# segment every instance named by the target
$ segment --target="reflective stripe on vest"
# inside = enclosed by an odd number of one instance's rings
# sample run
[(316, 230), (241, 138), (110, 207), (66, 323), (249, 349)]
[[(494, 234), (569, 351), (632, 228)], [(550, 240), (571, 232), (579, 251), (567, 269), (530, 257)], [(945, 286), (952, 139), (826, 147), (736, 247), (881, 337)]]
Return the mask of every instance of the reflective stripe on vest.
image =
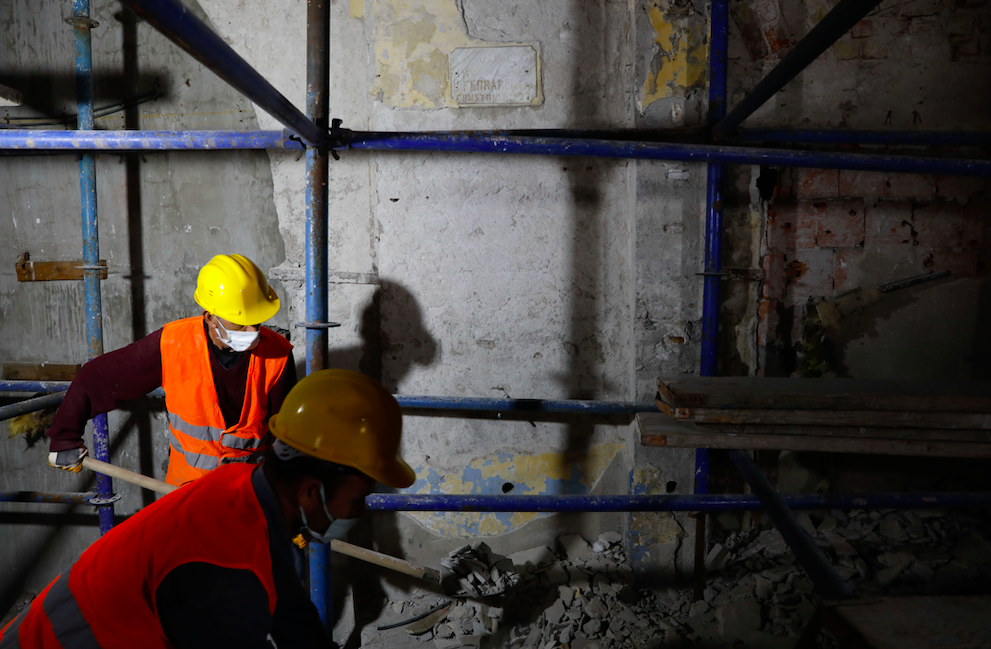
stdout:
[(67, 649), (101, 649), (95, 637), (91, 628), (82, 613), (76, 600), (69, 587), (69, 579), (68, 575), (59, 576), (42, 602), (44, 610), (51, 624), (56, 637), (61, 645)]
[(26, 606), (6, 629), (3, 636), (0, 640), (0, 649), (20, 649), (18, 634), (18, 628), (30, 609), (30, 606)]

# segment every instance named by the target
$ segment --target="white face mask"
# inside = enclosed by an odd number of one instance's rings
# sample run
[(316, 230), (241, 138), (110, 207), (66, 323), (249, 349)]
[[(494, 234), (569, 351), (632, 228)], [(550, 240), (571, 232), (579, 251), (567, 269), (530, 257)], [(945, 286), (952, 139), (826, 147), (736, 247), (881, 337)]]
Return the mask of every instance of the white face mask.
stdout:
[(301, 506), (300, 508), (303, 524), (303, 530), (305, 530), (312, 541), (319, 544), (326, 544), (335, 539), (341, 540), (345, 538), (350, 529), (356, 524), (357, 519), (334, 519), (329, 513), (326, 503), (324, 486), (320, 484), (320, 495), (324, 511), (329, 521), (331, 522), (327, 530), (323, 533), (317, 533), (309, 527), (305, 513)]
[(250, 332), (246, 331), (227, 331), (217, 317), (217, 332), (219, 340), (236, 352), (242, 352), (246, 351), (252, 347), (259, 336), (259, 331)]

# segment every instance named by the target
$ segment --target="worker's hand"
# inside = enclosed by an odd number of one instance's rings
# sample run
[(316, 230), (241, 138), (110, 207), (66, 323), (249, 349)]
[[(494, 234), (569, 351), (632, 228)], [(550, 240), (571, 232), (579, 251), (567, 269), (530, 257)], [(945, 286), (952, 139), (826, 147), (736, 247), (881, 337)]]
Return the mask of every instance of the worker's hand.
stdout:
[(72, 472), (77, 473), (81, 472), (83, 459), (88, 456), (88, 449), (84, 445), (82, 447), (49, 453), (49, 462), (50, 466)]

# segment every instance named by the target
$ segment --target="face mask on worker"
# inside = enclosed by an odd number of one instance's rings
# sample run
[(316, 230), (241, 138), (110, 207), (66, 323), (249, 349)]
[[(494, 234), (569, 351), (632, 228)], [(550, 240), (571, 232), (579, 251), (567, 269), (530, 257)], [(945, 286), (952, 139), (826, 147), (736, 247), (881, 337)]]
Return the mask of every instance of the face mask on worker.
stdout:
[(322, 533), (317, 533), (309, 526), (305, 512), (300, 505), (300, 509), (303, 525), (303, 529), (300, 531), (305, 531), (313, 542), (320, 544), (326, 544), (335, 539), (341, 540), (346, 537), (347, 533), (356, 523), (358, 519), (335, 519), (330, 514), (327, 508), (324, 486), (320, 484), (320, 495), (323, 508), (326, 515), (330, 523), (328, 529)]
[(222, 343), (228, 346), (235, 352), (242, 352), (246, 351), (252, 347), (259, 336), (259, 332), (255, 331), (251, 332), (247, 331), (228, 331), (217, 317), (217, 331), (218, 337)]

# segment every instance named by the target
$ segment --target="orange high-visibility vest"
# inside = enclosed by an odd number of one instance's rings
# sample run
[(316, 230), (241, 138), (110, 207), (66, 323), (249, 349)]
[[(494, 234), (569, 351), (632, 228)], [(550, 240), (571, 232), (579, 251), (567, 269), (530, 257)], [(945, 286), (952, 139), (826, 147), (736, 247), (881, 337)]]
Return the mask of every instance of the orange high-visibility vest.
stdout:
[(274, 614), (276, 601), (268, 523), (251, 481), (254, 465), (236, 464), (222, 467), (195, 483), (156, 500), (90, 546), (69, 570), (59, 576), (34, 600), (31, 606), (0, 631), (0, 647), (16, 649), (171, 649), (157, 613), (156, 592), (162, 581), (173, 569), (188, 563), (200, 562), (233, 569), (251, 570), (259, 579), (267, 594), (269, 614)]
[(166, 406), (170, 436), (170, 458), (166, 479), (169, 484), (181, 485), (201, 477), (218, 466), (232, 462), (258, 463), (267, 447), (268, 417), (268, 394), (280, 377), (290, 356), (291, 346), (283, 337), (261, 327), (259, 344), (251, 351), (241, 417), (235, 425), (227, 428), (218, 401), (211, 366), (209, 340), (205, 331), (202, 317), (193, 317), (166, 324), (161, 335), (162, 385), (166, 393)]

